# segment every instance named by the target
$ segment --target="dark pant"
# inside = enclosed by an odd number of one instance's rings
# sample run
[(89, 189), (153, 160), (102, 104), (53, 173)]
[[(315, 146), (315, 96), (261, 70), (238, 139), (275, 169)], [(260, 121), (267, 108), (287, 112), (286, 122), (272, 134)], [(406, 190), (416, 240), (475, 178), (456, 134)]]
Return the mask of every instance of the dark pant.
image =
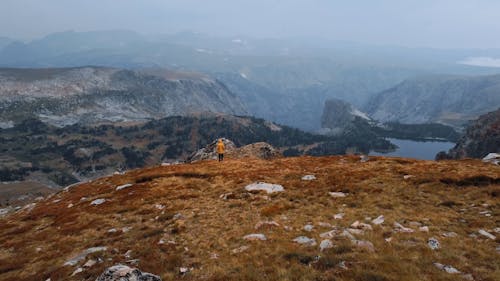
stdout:
[(218, 162), (223, 161), (224, 155), (225, 154), (218, 154), (218, 159), (220, 161)]

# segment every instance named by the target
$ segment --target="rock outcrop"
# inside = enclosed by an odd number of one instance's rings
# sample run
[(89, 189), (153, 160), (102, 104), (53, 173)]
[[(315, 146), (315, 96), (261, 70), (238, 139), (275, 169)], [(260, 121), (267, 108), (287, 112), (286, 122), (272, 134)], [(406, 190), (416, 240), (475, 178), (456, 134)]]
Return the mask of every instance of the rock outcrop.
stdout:
[(158, 276), (148, 273), (144, 273), (139, 270), (138, 269), (119, 264), (111, 267), (107, 269), (103, 274), (96, 279), (96, 281), (161, 281), (162, 279)]
[[(222, 139), (225, 145), (225, 157), (238, 159), (243, 158), (251, 158), (270, 159), (283, 156), (276, 148), (267, 143), (263, 142), (254, 143), (240, 147), (237, 147), (234, 142), (223, 137)], [(218, 140), (215, 140), (203, 148), (200, 149), (189, 156), (186, 162), (194, 162), (204, 160), (212, 160), (217, 159), (216, 147)]]
[(473, 158), (484, 158), (491, 153), (500, 153), (500, 109), (481, 116), (470, 124), (463, 135), (454, 148), (451, 149), (447, 154), (441, 153), (437, 155), (437, 159), (450, 159)]
[(367, 121), (370, 121), (370, 119), (366, 114), (355, 108), (350, 104), (344, 101), (337, 99), (328, 99), (325, 103), (321, 119), (321, 123), (322, 131), (331, 134), (338, 134), (343, 132), (345, 128), (349, 127), (353, 123), (356, 118)]

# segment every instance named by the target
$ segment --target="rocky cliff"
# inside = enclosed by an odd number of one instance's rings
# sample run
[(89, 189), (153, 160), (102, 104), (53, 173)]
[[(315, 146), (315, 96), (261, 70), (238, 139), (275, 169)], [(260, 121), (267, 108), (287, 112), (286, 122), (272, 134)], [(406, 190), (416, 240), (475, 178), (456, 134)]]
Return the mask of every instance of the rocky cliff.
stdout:
[(371, 119), (364, 113), (355, 108), (350, 104), (344, 101), (337, 99), (328, 99), (325, 103), (321, 120), (321, 128), (326, 132), (333, 134), (337, 134), (342, 132), (352, 124), (356, 118), (358, 118), (367, 122)]
[(373, 97), (365, 108), (372, 118), (383, 122), (418, 123), (430, 123), (435, 122), (458, 126), (463, 126), (467, 121), (475, 119), (480, 115), (497, 109), (500, 105), (500, 75), (470, 77), (466, 76), (430, 76), (406, 81)]
[(469, 158), (482, 158), (491, 153), (500, 153), (500, 109), (481, 116), (467, 127), (465, 133), (458, 142), (455, 147), (450, 150), (446, 155), (442, 153), (438, 154), (438, 158), (450, 158), (454, 159)]
[(219, 112), (231, 114), (244, 114), (246, 110), (237, 97), (230, 92), (222, 83), (202, 75), (189, 73), (183, 73), (159, 70), (153, 71), (136, 71), (112, 68), (89, 67), (79, 68), (45, 69), (0, 69), (0, 121), (5, 127), (14, 122), (29, 118), (38, 118), (45, 122), (58, 126), (63, 126), (77, 123), (90, 124), (109, 122), (141, 121), (161, 118), (174, 115), (184, 115), (196, 112)]

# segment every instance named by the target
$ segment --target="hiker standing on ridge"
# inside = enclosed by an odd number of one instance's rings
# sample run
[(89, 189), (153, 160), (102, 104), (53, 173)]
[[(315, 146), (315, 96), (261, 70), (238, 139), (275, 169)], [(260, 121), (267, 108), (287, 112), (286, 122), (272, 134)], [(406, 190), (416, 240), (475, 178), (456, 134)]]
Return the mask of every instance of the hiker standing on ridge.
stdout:
[(225, 146), (222, 140), (223, 139), (219, 139), (218, 143), (217, 144), (216, 150), (218, 154), (218, 158), (219, 162), (223, 161), (225, 149)]

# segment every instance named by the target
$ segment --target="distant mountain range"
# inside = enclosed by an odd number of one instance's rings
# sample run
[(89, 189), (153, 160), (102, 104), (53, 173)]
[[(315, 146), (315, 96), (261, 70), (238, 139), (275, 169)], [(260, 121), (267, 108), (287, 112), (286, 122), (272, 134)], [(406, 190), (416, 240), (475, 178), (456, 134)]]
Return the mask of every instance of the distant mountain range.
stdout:
[(146, 121), (176, 115), (185, 115), (198, 112), (217, 112), (231, 114), (245, 114), (246, 110), (240, 100), (218, 81), (201, 74), (149, 69), (138, 71), (113, 68), (93, 67), (82, 67), (78, 68), (22, 69), (0, 69), (0, 121), (2, 126), (7, 127), (20, 120), (31, 118), (37, 118), (57, 126), (63, 126), (77, 123), (84, 124), (92, 124), (112, 122)]
[(365, 110), (372, 118), (383, 122), (420, 123), (429, 123), (434, 122), (458, 126), (463, 126), (470, 120), (476, 119), (480, 115), (497, 109), (500, 105), (500, 75), (478, 76), (451, 76), (437, 75), (407, 80), (372, 97)]
[(169, 35), (146, 36), (129, 31), (117, 31), (77, 32), (70, 31), (57, 33), (27, 43), (6, 39), (0, 49), (0, 66), (9, 67), (79, 67), (83, 65), (96, 65), (119, 68), (135, 69), (152, 67), (204, 73), (221, 81), (246, 104), (249, 114), (280, 123), (311, 131), (320, 129), (321, 114), (324, 102), (331, 98), (342, 99), (362, 109), (373, 95), (413, 77), (438, 73), (477, 75), (497, 73), (499, 69), (469, 66), (457, 63), (468, 57), (500, 57), (500, 50), (449, 50), (415, 49), (366, 45), (345, 42), (293, 39), (256, 39), (244, 37), (232, 37), (220, 38), (187, 32)]

